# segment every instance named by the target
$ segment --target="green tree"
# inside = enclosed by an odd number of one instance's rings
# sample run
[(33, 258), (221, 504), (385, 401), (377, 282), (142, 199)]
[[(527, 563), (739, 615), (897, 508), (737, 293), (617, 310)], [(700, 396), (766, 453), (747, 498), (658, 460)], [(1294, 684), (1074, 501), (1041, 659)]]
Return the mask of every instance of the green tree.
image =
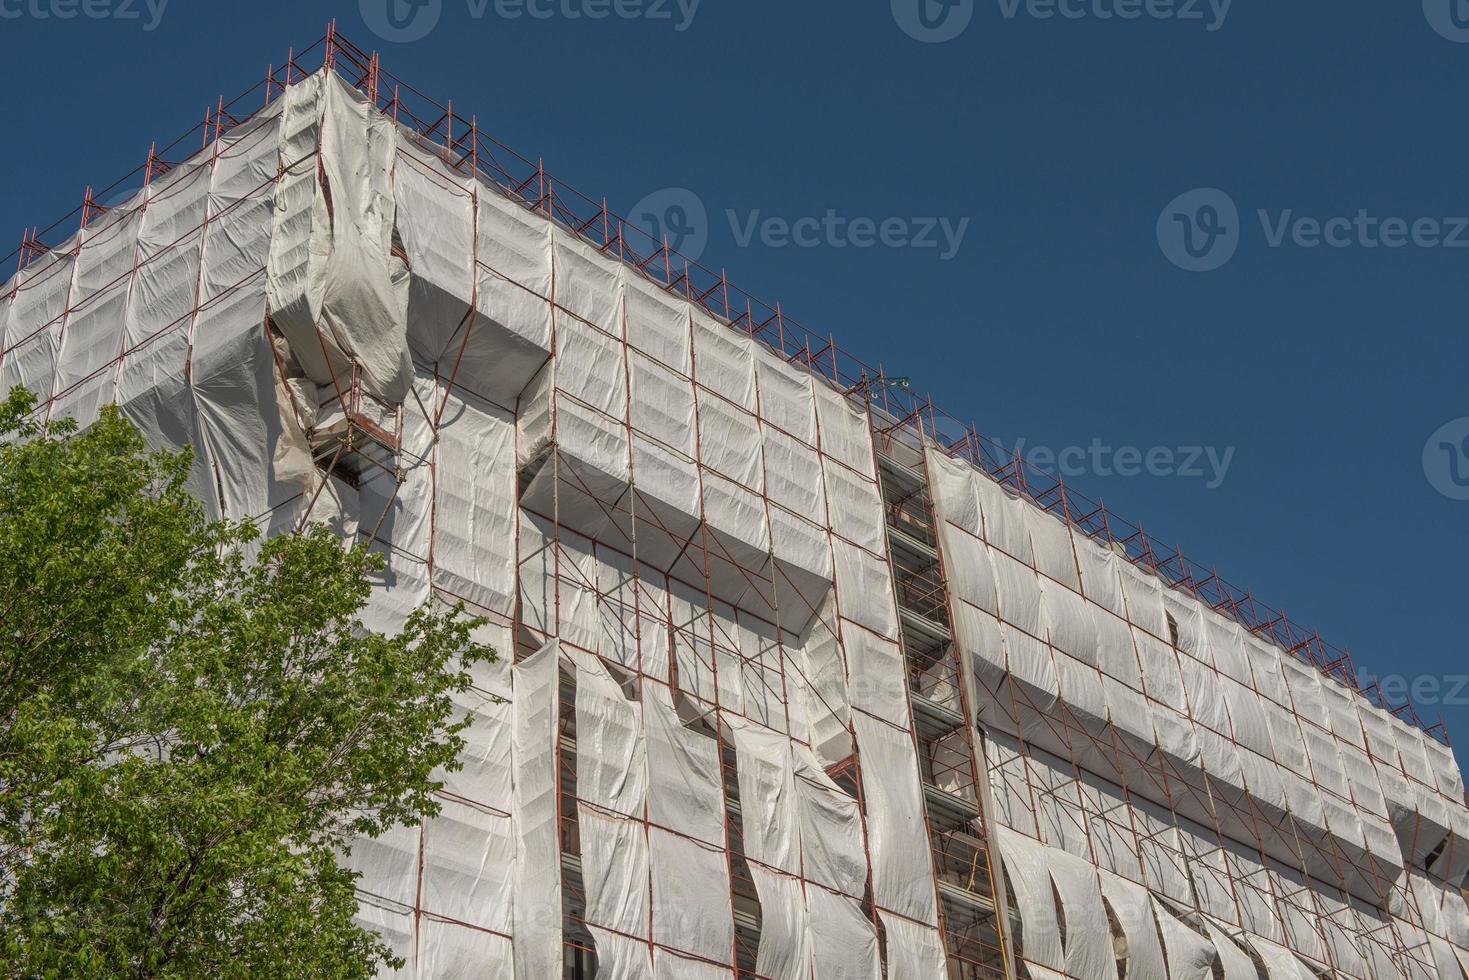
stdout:
[(477, 622), (457, 608), (424, 606), (392, 637), (364, 629), (359, 618), (382, 559), (319, 528), (263, 540), (249, 524), (212, 522), (185, 488), (190, 452), (148, 452), (139, 433), (113, 408), (83, 432), (64, 422), (44, 431), (26, 420), (35, 400), (19, 388), (0, 404), (0, 955), (10, 976), (369, 977), (392, 956), (375, 934), (354, 925), (354, 875), (338, 863), (351, 839), (434, 815), (438, 774), (456, 768), (466, 721), (452, 699), (470, 685), (469, 665), (496, 653), (471, 641)]

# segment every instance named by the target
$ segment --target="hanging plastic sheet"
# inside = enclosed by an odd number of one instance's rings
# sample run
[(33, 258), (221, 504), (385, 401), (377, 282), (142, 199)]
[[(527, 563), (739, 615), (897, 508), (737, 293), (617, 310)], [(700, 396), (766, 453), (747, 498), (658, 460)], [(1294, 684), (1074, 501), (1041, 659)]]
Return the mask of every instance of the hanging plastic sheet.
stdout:
[(872, 923), (863, 913), (858, 900), (833, 893), (822, 887), (808, 884), (806, 894), (814, 975), (855, 980), (879, 980), (881, 972), (878, 938)]
[(853, 401), (850, 397), (832, 388), (830, 380), (824, 378), (812, 381), (817, 413), (820, 445), (822, 453), (853, 471), (870, 484), (875, 480), (873, 453), (872, 430), (866, 407)]
[[(309, 126), (293, 134), (292, 115), (315, 113), (320, 164), (299, 171), (314, 183), (310, 199), (277, 195), (277, 206), (310, 213), (307, 254), (289, 252), (295, 235), (272, 236), (270, 305), (275, 322), (287, 336), (308, 374), (321, 385), (350, 375), (355, 364), (370, 391), (394, 404), (406, 398), (412, 372), (406, 338), (407, 285), (399, 261), (390, 255), (395, 212), (390, 175), (396, 140), (390, 120), (378, 114), (366, 96), (332, 73), (322, 73), (316, 86), (319, 101), (312, 104), (310, 87), (304, 83), (289, 90), (300, 99), (287, 104), (283, 156), (295, 160), (288, 147), (294, 138), (310, 134)], [(277, 230), (293, 216), (277, 214)]]
[(728, 859), (722, 846), (716, 847), (652, 826), (649, 833), (654, 942), (719, 962), (728, 962), (733, 944), (733, 915), (730, 902)]
[(845, 664), (837, 631), (834, 600), (829, 595), (800, 648), (794, 652), (792, 676), (787, 678), (788, 687), (793, 684), (804, 707), (809, 731), (808, 740), (822, 767), (834, 765), (852, 754), (853, 748), (849, 728), (851, 714)]
[(725, 837), (722, 777), (718, 744), (714, 739), (691, 730), (682, 724), (665, 690), (659, 685), (645, 685), (643, 696), (643, 719), (646, 726), (647, 750), (650, 783), (648, 794), (649, 818), (651, 822), (697, 838), (709, 844), (722, 846)]
[[(378, 975), (386, 980), (408, 979), (417, 976), (415, 965), (416, 952), (415, 917), (411, 911), (382, 906), (368, 899), (361, 899), (353, 919), (355, 925), (372, 931), (392, 952), (395, 957), (404, 961), (405, 965), (402, 970), (380, 969)], [(507, 941), (503, 965), (492, 976), (509, 980), (512, 970)]]
[(421, 878), (418, 893), (420, 910), (482, 929), (509, 934), (511, 930), (512, 870), (515, 866), (515, 827), (509, 818), (450, 800), (443, 800), (441, 813), (424, 824), (421, 848)]
[(434, 468), (434, 523), (435, 585), (480, 607), (509, 617), (513, 611), (515, 595), (515, 482), (513, 418), (493, 405), (456, 388), (449, 391), (437, 432), (438, 442)]
[(1145, 888), (1114, 874), (1102, 872), (1099, 877), (1101, 890), (1122, 931), (1125, 944), (1122, 958), (1126, 961), (1126, 976), (1131, 980), (1149, 980), (1167, 977), (1164, 953), (1153, 911), (1153, 901)]
[(647, 743), (643, 735), (643, 713), (639, 704), (630, 700), (602, 663), (592, 655), (578, 652), (575, 656), (577, 678), (575, 707), (578, 738), (577, 797), (611, 813), (640, 818), (648, 790)]
[(761, 931), (756, 964), (756, 973), (772, 980), (809, 980), (813, 943), (806, 921), (805, 901), (800, 879), (751, 863), (750, 873), (758, 895), (762, 916)]
[(683, 956), (660, 947), (655, 947), (653, 952), (654, 972), (654, 980), (733, 980), (734, 975), (730, 967), (713, 964), (701, 960)]
[(1024, 954), (1027, 961), (1041, 967), (1064, 972), (1066, 965), (1052, 883), (1043, 854), (1043, 846), (1003, 827), (996, 827), (994, 839), (1005, 867), (1020, 920)]
[(1222, 980), (1258, 980), (1258, 970), (1248, 954), (1232, 939), (1226, 929), (1206, 918), (1203, 925), (1217, 952), (1222, 973)]
[(440, 362), (456, 357), (466, 385), (501, 404), (509, 406), (548, 357), (552, 344), (552, 223), (505, 196), (501, 190), (482, 181), (476, 186), (476, 307), (473, 316), (444, 344)]
[(1055, 514), (1045, 512), (1030, 504), (1024, 507), (1024, 520), (1033, 548), (1036, 569), (1043, 575), (1074, 592), (1079, 592), (1081, 587), (1078, 565), (1073, 551), (1071, 529)]
[(853, 718), (863, 776), (869, 849), (871, 853), (874, 902), (880, 907), (929, 925), (937, 925), (937, 920), (927, 828), (922, 817), (922, 799), (917, 757), (911, 735), (858, 712)]
[(1265, 967), (1266, 980), (1314, 980), (1315, 974), (1299, 959), (1290, 950), (1257, 936), (1246, 935), (1245, 939), (1253, 949)]
[(791, 742), (804, 876), (808, 879), (847, 895), (861, 898), (867, 871), (861, 816), (856, 800), (845, 792), (826, 774), (810, 751), (799, 743)]
[(929, 980), (948, 976), (947, 960), (943, 943), (938, 928), (917, 923), (879, 909), (879, 916), (886, 938), (886, 956), (888, 967), (887, 980)]
[(1045, 857), (1060, 903), (1061, 914), (1065, 925), (1064, 949), (1067, 972), (1073, 976), (1105, 980), (1117, 977), (1111, 932), (1096, 868), (1084, 860), (1059, 851), (1048, 850)]
[(759, 402), (759, 414), (764, 420), (793, 437), (813, 447), (817, 444), (815, 408), (810, 375), (795, 368), (769, 350), (758, 344), (752, 347)]
[(498, 980), (508, 980), (513, 974), (511, 941), (504, 937), (450, 923), (424, 918), (420, 924), (417, 964), (417, 977), (456, 977), (470, 975)]
[(578, 804), (578, 830), (583, 887), (585, 892), (585, 922), (646, 939), (649, 925), (649, 847), (646, 827), (640, 820), (617, 817), (583, 804)]
[(75, 245), (53, 249), (36, 259), (16, 276), (11, 285), (14, 295), (8, 304), (4, 338), (4, 360), (0, 367), (0, 381), (8, 392), (12, 386), (21, 385), (44, 397), (50, 392), (62, 327), (76, 259)]
[(1213, 943), (1180, 920), (1160, 902), (1155, 902), (1153, 907), (1163, 941), (1168, 967), (1167, 980), (1213, 980), (1213, 967), (1218, 955)]
[(695, 372), (699, 385), (751, 413), (756, 412), (755, 379), (755, 357), (756, 343), (746, 334), (721, 323), (696, 307), (691, 312)]
[(554, 640), (529, 657), (516, 664), (513, 670), (513, 703), (514, 809), (519, 837), (516, 856), (512, 905), (516, 980), (540, 980), (560, 973), (562, 954), (562, 907), (557, 798), (557, 722), (559, 715), (560, 645)]
[(747, 856), (753, 860), (790, 874), (798, 873), (797, 803), (793, 769), (790, 765), (789, 739), (782, 734), (727, 716), (736, 749), (742, 825)]

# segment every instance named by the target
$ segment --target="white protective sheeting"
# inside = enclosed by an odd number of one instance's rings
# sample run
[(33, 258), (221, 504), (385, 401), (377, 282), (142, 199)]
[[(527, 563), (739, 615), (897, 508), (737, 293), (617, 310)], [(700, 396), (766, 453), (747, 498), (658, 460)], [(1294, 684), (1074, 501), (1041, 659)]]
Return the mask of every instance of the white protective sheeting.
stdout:
[(1116, 977), (1113, 942), (1096, 868), (1084, 860), (1049, 848), (1045, 857), (1057, 895), (1065, 928), (1064, 946), (1067, 972), (1074, 976), (1105, 980)]
[(691, 730), (682, 724), (664, 689), (658, 685), (649, 685), (644, 688), (643, 717), (645, 722), (650, 783), (649, 792), (649, 818), (651, 822), (687, 834), (707, 843), (722, 845), (725, 833), (722, 782), (718, 747), (714, 739)]
[(1064, 972), (1066, 965), (1053, 886), (1044, 855), (1045, 846), (1003, 827), (995, 827), (994, 841), (1011, 884), (1010, 892), (1020, 919), (1023, 955), (1028, 964)]
[(760, 941), (757, 953), (756, 973), (774, 980), (807, 980), (811, 975), (813, 944), (807, 922), (805, 900), (800, 879), (751, 863), (750, 873), (758, 895), (762, 915)]
[(736, 749), (743, 833), (748, 857), (791, 874), (803, 873), (806, 878), (860, 900), (867, 872), (860, 816), (856, 801), (837, 786), (822, 770), (809, 749), (781, 735), (736, 719), (730, 719)]
[(1258, 980), (1258, 971), (1249, 956), (1222, 927), (1205, 918), (1204, 927), (1217, 952), (1222, 973), (1222, 980)]
[(813, 975), (850, 980), (879, 980), (881, 973), (878, 937), (872, 923), (863, 913), (858, 901), (843, 895), (837, 895), (818, 885), (807, 885), (806, 896), (811, 943)]
[(423, 978), (448, 978), (473, 977), (488, 980), (511, 980), (512, 943), (504, 937), (446, 922), (425, 918), (420, 922), (416, 976)]
[(654, 980), (733, 980), (734, 974), (730, 967), (712, 964), (696, 959), (683, 956), (657, 946), (654, 950)]
[(733, 915), (731, 910), (727, 858), (725, 850), (652, 826), (649, 830), (652, 875), (653, 939), (655, 943), (721, 963), (728, 963), (733, 943)]
[(1314, 980), (1315, 974), (1298, 958), (1288, 949), (1261, 937), (1246, 934), (1246, 939), (1264, 965), (1266, 980)]
[(757, 972), (774, 980), (806, 980), (813, 976), (840, 978), (847, 980), (875, 980), (881, 975), (877, 937), (870, 921), (864, 917), (858, 902), (796, 878), (752, 864), (750, 868), (761, 906), (762, 926), (756, 965)]
[(515, 596), (515, 474), (513, 417), (489, 403), (457, 389), (447, 393), (435, 452), (433, 527), (436, 586), (483, 609), (507, 616), (513, 615)]
[(421, 877), (417, 901), (421, 910), (473, 927), (505, 934), (511, 933), (512, 881), (516, 847), (510, 819), (450, 800), (444, 800), (441, 814), (425, 823), (422, 835)]
[(863, 775), (869, 849), (871, 853), (874, 901), (879, 907), (932, 926), (938, 924), (927, 830), (922, 815), (922, 795), (917, 758), (911, 736), (858, 711), (853, 718)]
[(601, 980), (648, 980), (654, 976), (649, 944), (645, 941), (629, 937), (595, 926), (589, 926), (597, 954), (597, 967), (596, 976)]
[(287, 116), (312, 114), (319, 157), (295, 168), (313, 182), (309, 196), (286, 184), (277, 198), (277, 227), (296, 226), (297, 207), (311, 215), (304, 248), (292, 235), (272, 236), (270, 305), (273, 320), (289, 340), (307, 374), (320, 385), (351, 376), (355, 364), (371, 392), (395, 404), (407, 398), (412, 372), (407, 342), (407, 278), (401, 262), (391, 255), (395, 208), (391, 179), (396, 140), (392, 122), (377, 112), (364, 94), (328, 72), (296, 87), (305, 96), (314, 83), (320, 98), (288, 103)]
[(648, 833), (643, 822), (608, 815), (589, 806), (578, 805), (578, 820), (582, 878), (586, 897), (584, 918), (588, 924), (605, 927), (626, 935), (647, 939), (649, 924), (649, 848)]
[(559, 711), (560, 644), (554, 640), (513, 668), (513, 702), (514, 810), (520, 835), (516, 855), (512, 909), (513, 915), (516, 980), (540, 980), (560, 973), (561, 956), (562, 910), (557, 791), (557, 722)]
[(936, 927), (922, 924), (879, 910), (879, 915), (887, 941), (886, 952), (888, 967), (888, 980), (931, 980), (948, 975), (946, 955), (941, 937)]
[(822, 769), (810, 751), (798, 743), (789, 742), (792, 750), (803, 868), (805, 878), (848, 896), (861, 898), (866, 880), (866, 866), (861, 815), (856, 800), (843, 791)]
[(1167, 980), (1212, 980), (1214, 964), (1218, 955), (1213, 943), (1178, 918), (1161, 902), (1154, 901), (1153, 908), (1163, 941), (1168, 967)]
[(1123, 934), (1125, 944), (1122, 958), (1126, 963), (1126, 976), (1131, 980), (1148, 980), (1167, 977), (1167, 970), (1163, 948), (1153, 910), (1153, 901), (1146, 889), (1112, 873), (1100, 872), (1100, 884), (1103, 895), (1111, 909)]

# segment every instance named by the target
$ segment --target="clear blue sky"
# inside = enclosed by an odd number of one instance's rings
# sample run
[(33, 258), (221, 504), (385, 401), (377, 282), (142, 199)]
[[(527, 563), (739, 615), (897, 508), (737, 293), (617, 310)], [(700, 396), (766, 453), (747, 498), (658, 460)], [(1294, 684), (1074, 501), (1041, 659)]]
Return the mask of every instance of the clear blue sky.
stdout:
[[(243, 89), (336, 16), (348, 37), (381, 50), (385, 65), (580, 187), (624, 209), (662, 187), (691, 188), (709, 213), (704, 261), (894, 373), (909, 374), (941, 404), (999, 438), (1046, 447), (1206, 447), (1233, 452), (1222, 483), (1183, 475), (1105, 476), (1088, 450), (1072, 482), (1354, 652), (1360, 667), (1437, 683), (1451, 732), (1469, 746), (1464, 617), (1464, 563), (1469, 504), (1437, 491), (1424, 470), (1424, 446), (1442, 425), (1467, 416), (1469, 248), (1429, 247), (1436, 237), (1469, 243), (1455, 216), (1469, 216), (1463, 93), (1469, 85), (1469, 49), (1447, 3), (1235, 0), (1220, 23), (1220, 0), (1130, 0), (1138, 19), (1097, 16), (1129, 8), (1129, 0), (980, 0), (926, 13), (946, 42), (920, 43), (923, 22), (912, 4), (703, 0), (688, 18), (689, 0), (600, 0), (611, 18), (568, 17), (597, 10), (599, 0), (529, 0), (546, 18), (531, 17), (522, 0), (444, 0), (428, 36), (405, 44), (379, 39), (364, 23), (374, 2), (225, 4), (186, 0), (99, 0), (65, 20), (69, 0), (0, 0), (0, 55), (12, 80), (0, 166), (0, 235), (11, 238), (76, 206), (87, 183), (102, 185), (139, 163), (153, 138), (173, 137), (220, 95)], [(959, 248), (843, 247), (823, 228), (816, 247), (781, 246), (778, 225), (741, 244), (750, 219), (824, 217), (830, 208), (843, 218), (968, 220)], [(1236, 254), (1214, 272), (1184, 272), (1160, 249), (1159, 228), (1176, 258), (1184, 230), (1201, 249), (1218, 223)], [(1310, 247), (1311, 225), (1289, 224), (1278, 248), (1269, 239), (1288, 218), (1354, 218), (1331, 229), (1341, 247)], [(1444, 441), (1461, 444), (1464, 426), (1428, 446), (1438, 485), (1457, 490)], [(1165, 215), (1168, 203), (1193, 188), (1218, 188), (1239, 219), (1195, 196)], [(1367, 246), (1428, 217), (1402, 248)], [(890, 239), (923, 229), (894, 222)]]

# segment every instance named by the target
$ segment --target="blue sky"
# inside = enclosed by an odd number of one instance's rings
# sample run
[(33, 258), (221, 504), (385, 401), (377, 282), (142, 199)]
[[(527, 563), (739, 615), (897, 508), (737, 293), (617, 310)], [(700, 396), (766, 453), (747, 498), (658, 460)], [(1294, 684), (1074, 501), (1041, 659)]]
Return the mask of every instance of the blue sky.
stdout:
[[(1469, 142), (1459, 98), (1469, 80), (1469, 13), (1441, 0), (1396, 3), (1236, 0), (952, 0), (809, 4), (751, 0), (430, 0), (389, 17), (382, 1), (215, 4), (184, 0), (0, 0), (0, 53), (15, 84), (7, 106), (0, 237), (52, 219), (142, 160), (152, 139), (176, 136), (222, 93), (241, 91), (336, 16), (344, 34), (381, 52), (386, 66), (579, 187), (626, 211), (647, 197), (680, 230), (704, 234), (703, 260), (871, 362), (881, 361), (983, 431), (1065, 465), (1071, 483), (1353, 652), (1360, 667), (1411, 682), (1469, 746), (1463, 599), (1469, 473), (1466, 302), (1469, 297), (1469, 200), (1463, 177)], [(668, 216), (669, 200), (694, 206)]]

